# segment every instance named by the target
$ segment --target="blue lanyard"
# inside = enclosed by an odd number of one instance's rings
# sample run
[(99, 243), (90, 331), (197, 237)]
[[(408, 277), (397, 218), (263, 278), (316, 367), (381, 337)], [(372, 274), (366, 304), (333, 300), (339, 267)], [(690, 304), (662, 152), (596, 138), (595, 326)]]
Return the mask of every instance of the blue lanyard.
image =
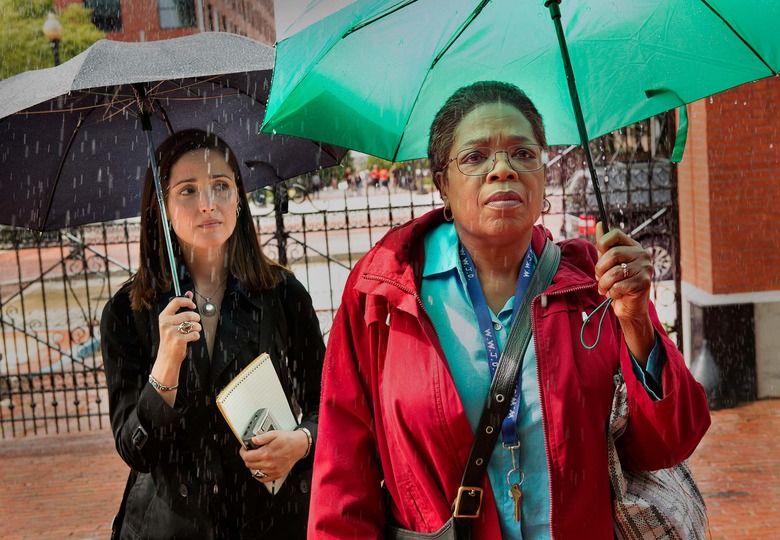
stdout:
[[(463, 272), (466, 279), (468, 293), (472, 301), (487, 355), (487, 359), (492, 379), (495, 375), (501, 352), (499, 348), (489, 310), (475, 269), (470, 255), (463, 245), (459, 243), (459, 253)], [(530, 246), (523, 261), (519, 277), (517, 282), (513, 308), (512, 325), (517, 318), (517, 312), (536, 266), (536, 258)], [(519, 406), (519, 374), (518, 381), (515, 387), (510, 405), (509, 411), (502, 424), (502, 436), (504, 444), (511, 445), (517, 444), (517, 434), (516, 425)]]

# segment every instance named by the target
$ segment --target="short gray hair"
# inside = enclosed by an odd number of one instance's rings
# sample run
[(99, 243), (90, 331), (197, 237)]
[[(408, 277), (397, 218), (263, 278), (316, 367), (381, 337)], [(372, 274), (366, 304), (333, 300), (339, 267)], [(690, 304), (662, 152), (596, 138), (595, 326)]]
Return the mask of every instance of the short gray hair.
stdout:
[(439, 189), (435, 174), (445, 169), (454, 140), (454, 134), (462, 119), (478, 106), (489, 103), (505, 103), (513, 106), (525, 116), (531, 125), (534, 137), (539, 145), (546, 149), (547, 145), (545, 130), (542, 118), (536, 107), (527, 95), (515, 85), (508, 83), (496, 81), (480, 81), (459, 89), (449, 98), (438, 112), (431, 125), (428, 149), (429, 164), (434, 175), (434, 181)]

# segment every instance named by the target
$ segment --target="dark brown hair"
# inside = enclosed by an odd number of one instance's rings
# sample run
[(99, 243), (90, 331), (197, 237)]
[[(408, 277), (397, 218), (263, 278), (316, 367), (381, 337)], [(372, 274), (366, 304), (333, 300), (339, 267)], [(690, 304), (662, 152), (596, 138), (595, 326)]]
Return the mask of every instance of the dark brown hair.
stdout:
[[(431, 170), (435, 173), (444, 171), (454, 140), (455, 132), (462, 119), (477, 107), (484, 104), (493, 103), (505, 103), (518, 109), (528, 120), (531, 125), (534, 136), (539, 145), (546, 149), (547, 144), (543, 121), (541, 116), (534, 104), (523, 91), (513, 84), (496, 81), (481, 81), (460, 88), (449, 98), (435, 116), (430, 129), (428, 156)], [(439, 189), (438, 181), (434, 173), (434, 181)]]
[[(247, 290), (255, 292), (275, 287), (281, 280), (281, 271), (289, 271), (265, 256), (260, 247), (247, 201), (239, 166), (235, 155), (226, 143), (214, 134), (195, 129), (188, 129), (173, 134), (157, 147), (156, 155), (163, 193), (167, 192), (171, 171), (176, 162), (186, 153), (200, 149), (209, 149), (222, 155), (234, 173), (238, 190), (238, 206), (240, 210), (235, 228), (227, 243), (228, 269), (242, 284)], [(132, 309), (149, 309), (159, 295), (167, 293), (172, 288), (172, 279), (164, 237), (164, 232), (159, 209), (152, 171), (150, 167), (146, 173), (142, 196), (140, 251), (139, 267), (132, 284), (130, 293)], [(173, 233), (171, 238), (178, 267), (182, 264), (182, 253), (176, 237)]]

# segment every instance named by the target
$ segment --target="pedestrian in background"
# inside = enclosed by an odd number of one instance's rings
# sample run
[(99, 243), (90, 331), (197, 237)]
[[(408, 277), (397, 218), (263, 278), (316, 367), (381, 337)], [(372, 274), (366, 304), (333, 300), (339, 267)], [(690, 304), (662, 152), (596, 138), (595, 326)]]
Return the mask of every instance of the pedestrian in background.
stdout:
[[(324, 346), (310, 296), (292, 274), (262, 254), (249, 210), (237, 158), (222, 140), (201, 130), (188, 130), (172, 135), (156, 150), (169, 224), (161, 222), (151, 171), (147, 171), (143, 190), (139, 270), (107, 303), (100, 323), (112, 428), (120, 456), (132, 469), (116, 526), (115, 537), (157, 539), (305, 538), (311, 456), (316, 441), (320, 383)], [(216, 407), (216, 395), (263, 351), (269, 353), (293, 409), (303, 417), (296, 431), (275, 430), (253, 438), (259, 449), (245, 451)], [(173, 247), (185, 295), (175, 298), (162, 229), (171, 226)], [(272, 496), (264, 484), (289, 474), (278, 493)]]
[(379, 189), (380, 173), (378, 164), (374, 164), (369, 174), (371, 186), (376, 189)]
[[(689, 457), (711, 423), (703, 389), (691, 376), (678, 349), (666, 334), (649, 299), (653, 269), (646, 250), (618, 229), (599, 235), (595, 246), (579, 238), (552, 245), (550, 231), (535, 225), (547, 203), (544, 196), (546, 139), (541, 116), (527, 96), (514, 85), (483, 81), (460, 89), (444, 104), (431, 125), (428, 156), (444, 206), (390, 231), (351, 271), (329, 339), (323, 383), (320, 436), (315, 462), (309, 538), (379, 539), (394, 526), (421, 533), (445, 534), (469, 529), (475, 539), (614, 538), (606, 430), (619, 366), (628, 384), (631, 422), (618, 444), (626, 468), (652, 470), (668, 467)], [(487, 470), (480, 485), (459, 490), (475, 435), (486, 402), (498, 355), (506, 345), (512, 325), (529, 319), (533, 339), (521, 361), (509, 415), (486, 433), (502, 433), (487, 455)], [(530, 311), (516, 311), (543, 255), (559, 249), (561, 257), (550, 286), (530, 304)], [(593, 313), (607, 296), (613, 299), (593, 348), (595, 330), (587, 331), (589, 346), (580, 340), (584, 313)], [(465, 518), (451, 519), (464, 498), (476, 500)]]
[(379, 184), (380, 188), (389, 189), (389, 172), (387, 168), (383, 167), (379, 170)]

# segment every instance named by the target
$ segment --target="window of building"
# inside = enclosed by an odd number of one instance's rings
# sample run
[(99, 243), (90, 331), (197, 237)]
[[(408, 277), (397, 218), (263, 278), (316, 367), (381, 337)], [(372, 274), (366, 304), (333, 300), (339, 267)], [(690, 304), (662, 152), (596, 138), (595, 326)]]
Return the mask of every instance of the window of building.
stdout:
[(196, 27), (196, 18), (194, 0), (158, 0), (158, 6), (160, 21), (160, 28), (165, 29), (189, 27)]
[(104, 32), (122, 32), (122, 21), (120, 5), (120, 0), (84, 0), (85, 7), (92, 10), (91, 17), (92, 23), (99, 29)]

